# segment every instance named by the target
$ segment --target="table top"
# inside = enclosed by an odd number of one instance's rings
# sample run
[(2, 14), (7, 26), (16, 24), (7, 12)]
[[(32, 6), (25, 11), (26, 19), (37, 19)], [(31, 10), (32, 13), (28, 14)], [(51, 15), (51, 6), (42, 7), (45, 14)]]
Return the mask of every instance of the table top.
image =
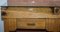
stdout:
[(8, 6), (60, 6), (60, 0), (8, 0)]

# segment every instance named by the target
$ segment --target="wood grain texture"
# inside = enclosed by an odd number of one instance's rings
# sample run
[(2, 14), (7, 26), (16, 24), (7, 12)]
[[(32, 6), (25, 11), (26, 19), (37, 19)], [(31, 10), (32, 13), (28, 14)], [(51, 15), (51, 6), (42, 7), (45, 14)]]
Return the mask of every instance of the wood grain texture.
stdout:
[(8, 18), (4, 18), (4, 32), (9, 32), (9, 25)]
[[(10, 7), (6, 10), (7, 16), (5, 18), (60, 18), (59, 16), (60, 16), (60, 14), (58, 15), (54, 15), (52, 14), (52, 10), (49, 8), (32, 8), (20, 7)], [(59, 9), (59, 11), (60, 11), (60, 10)], [(17, 17), (17, 15), (18, 15), (18, 16)]]
[[(5, 23), (5, 28), (6, 26), (5, 30), (6, 29), (5, 31), (9, 30), (7, 31), (11, 30), (15, 30), (17, 28), (32, 29), (32, 28), (35, 29), (45, 29), (45, 28), (49, 31), (60, 31), (59, 27), (60, 29), (60, 18), (59, 20), (60, 16), (60, 13), (59, 15), (55, 15), (51, 14), (51, 9), (49, 8), (24, 8), (18, 7), (20, 8), (16, 7), (9, 7), (6, 11), (7, 15), (5, 16), (3, 16)], [(33, 23), (35, 25), (33, 26), (29, 26), (26, 24), (30, 24), (28, 23)], [(32, 11), (29, 9), (34, 9)], [(60, 11), (60, 10), (59, 9), (59, 11)]]
[[(26, 29), (45, 29), (45, 19), (36, 19), (30, 18), (32, 19), (26, 18), (28, 19), (24, 18), (26, 19), (19, 19), (21, 18), (17, 19), (17, 28)], [(36, 24), (34, 25), (26, 25), (28, 24)]]
[(5, 32), (14, 31), (16, 30), (16, 19), (4, 18), (4, 24)]

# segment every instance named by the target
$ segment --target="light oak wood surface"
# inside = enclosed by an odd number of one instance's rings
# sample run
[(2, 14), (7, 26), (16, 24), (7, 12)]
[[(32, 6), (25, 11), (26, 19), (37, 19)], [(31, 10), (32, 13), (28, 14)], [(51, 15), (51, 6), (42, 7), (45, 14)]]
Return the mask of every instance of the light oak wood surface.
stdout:
[[(7, 30), (11, 31), (16, 29), (17, 28), (32, 29), (32, 28), (35, 29), (47, 29), (49, 31), (59, 31), (60, 29), (59, 30), (60, 26), (60, 22), (58, 21), (60, 21), (59, 17), (60, 19), (60, 14), (58, 15), (54, 15), (51, 13), (51, 9), (49, 8), (27, 8), (15, 7), (9, 7), (6, 11), (7, 15), (5, 16), (3, 16), (5, 24), (5, 26), (6, 30), (4, 31), (8, 31)], [(36, 26), (28, 26), (28, 23), (31, 23), (35, 25)], [(31, 9), (32, 9), (32, 10), (31, 11)]]

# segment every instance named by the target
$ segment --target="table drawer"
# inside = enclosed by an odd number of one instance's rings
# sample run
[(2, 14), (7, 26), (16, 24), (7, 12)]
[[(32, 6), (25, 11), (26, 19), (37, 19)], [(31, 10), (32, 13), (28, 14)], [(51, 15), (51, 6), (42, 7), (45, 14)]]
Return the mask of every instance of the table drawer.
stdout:
[(28, 29), (45, 29), (45, 19), (19, 19), (21, 20), (17, 19), (17, 28)]

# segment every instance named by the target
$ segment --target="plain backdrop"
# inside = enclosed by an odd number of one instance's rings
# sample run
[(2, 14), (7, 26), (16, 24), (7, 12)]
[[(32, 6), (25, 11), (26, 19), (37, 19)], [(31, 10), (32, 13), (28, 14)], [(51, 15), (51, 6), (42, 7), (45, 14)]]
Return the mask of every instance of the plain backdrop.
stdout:
[(1, 6), (7, 6), (7, 0), (0, 0), (0, 32), (4, 32), (4, 21), (1, 20)]

